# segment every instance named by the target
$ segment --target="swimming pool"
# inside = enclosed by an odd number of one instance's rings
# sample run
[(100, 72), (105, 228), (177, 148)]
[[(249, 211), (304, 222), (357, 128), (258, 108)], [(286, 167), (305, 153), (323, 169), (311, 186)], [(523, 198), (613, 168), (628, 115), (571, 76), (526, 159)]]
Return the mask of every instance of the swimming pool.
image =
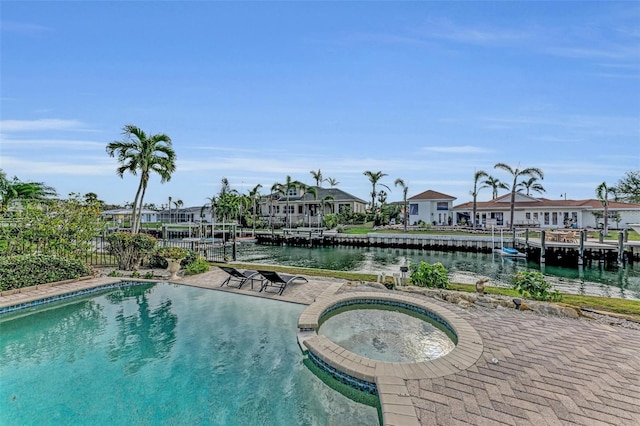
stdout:
[(163, 283), (135, 286), (53, 303), (28, 311), (1, 315), (0, 320), (0, 377), (0, 424), (211, 424), (228, 425), (335, 424), (368, 425), (379, 423), (376, 408), (356, 403), (328, 387), (303, 364), (303, 356), (296, 343), (296, 321), (305, 306), (241, 295)]

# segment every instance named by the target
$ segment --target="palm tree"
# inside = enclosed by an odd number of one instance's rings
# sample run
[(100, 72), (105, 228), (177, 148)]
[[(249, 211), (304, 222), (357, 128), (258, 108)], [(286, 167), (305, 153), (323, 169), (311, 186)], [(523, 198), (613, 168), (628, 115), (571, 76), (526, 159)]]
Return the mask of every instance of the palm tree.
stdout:
[(331, 178), (327, 178), (323, 180), (326, 181), (331, 187), (335, 187), (341, 183), (336, 180), (337, 179)]
[(249, 193), (249, 197), (251, 201), (252, 205), (252, 212), (253, 216), (252, 220), (253, 230), (252, 235), (255, 236), (256, 213), (256, 202), (259, 201), (260, 197), (261, 196), (259, 191), (262, 186), (261, 184), (257, 184)]
[[(372, 198), (371, 207), (371, 212), (373, 213), (375, 209), (375, 200), (377, 195), (376, 186), (381, 178), (388, 175), (380, 171), (376, 172), (366, 171), (362, 173), (367, 176), (372, 185), (372, 190), (371, 194)], [(382, 186), (390, 190), (390, 188), (383, 184), (379, 184)]]
[(301, 182), (296, 180), (292, 180), (291, 176), (287, 175), (286, 178), (285, 183), (276, 183), (271, 189), (275, 188), (277, 192), (285, 196), (286, 196), (286, 218), (285, 222), (290, 229), (291, 227), (290, 212), (289, 203), (290, 199), (291, 191), (296, 190), (299, 188), (303, 188), (306, 186)]
[(171, 210), (172, 202), (172, 198), (170, 195), (168, 198), (168, 202), (169, 218), (169, 223), (171, 223)]
[[(473, 196), (472, 219), (472, 227), (475, 228), (477, 224), (476, 216), (477, 206), (477, 197), (480, 190), (488, 187), (484, 183), (479, 180), (483, 178), (488, 178), (489, 176), (485, 171), (479, 170), (474, 173), (474, 185), (473, 190), (469, 194)], [(479, 182), (482, 185), (478, 186)]]
[[(318, 197), (318, 187), (314, 186), (305, 186), (304, 189), (305, 193), (309, 193), (313, 194), (313, 201), (317, 201)], [(307, 207), (307, 214), (309, 215), (308, 224), (309, 228), (311, 225), (311, 217), (310, 210), (311, 202)], [(313, 202), (313, 206), (317, 205), (317, 202)]]
[(399, 186), (402, 188), (403, 192), (403, 204), (404, 208), (403, 213), (403, 221), (404, 225), (403, 228), (403, 232), (407, 232), (408, 215), (407, 196), (408, 192), (408, 188), (404, 181), (400, 178), (397, 178), (394, 183), (394, 186)]
[(515, 203), (515, 196), (517, 189), (517, 182), (518, 178), (525, 176), (536, 177), (540, 179), (544, 179), (544, 174), (541, 169), (532, 167), (523, 169), (514, 168), (504, 163), (498, 163), (494, 165), (494, 168), (504, 170), (510, 173), (513, 177), (513, 182), (511, 186), (510, 215), (510, 228), (512, 231), (515, 227), (514, 221)]
[(498, 196), (498, 190), (501, 189), (509, 189), (508, 185), (502, 182), (498, 179), (492, 176), (488, 175), (483, 184), (487, 185), (487, 186), (492, 188), (492, 199), (495, 200)]
[(111, 158), (117, 154), (120, 165), (115, 172), (122, 178), (125, 172), (129, 172), (136, 176), (140, 171), (140, 181), (135, 195), (132, 216), (132, 233), (138, 233), (140, 224), (140, 213), (151, 173), (154, 172), (161, 176), (161, 183), (169, 181), (175, 169), (176, 154), (172, 147), (172, 142), (169, 136), (161, 133), (147, 136), (144, 131), (133, 125), (126, 125), (123, 129), (124, 140), (110, 142), (105, 149)]
[(604, 224), (603, 231), (605, 235), (608, 235), (608, 217), (609, 195), (613, 195), (615, 197), (616, 192), (616, 188), (607, 186), (606, 182), (602, 182), (596, 189), (595, 193), (598, 200), (602, 203), (604, 210), (603, 214), (604, 218)]
[(330, 210), (333, 215), (334, 211), (334, 206), (335, 198), (332, 194), (328, 194), (323, 197), (321, 205), (321, 216), (323, 216), (318, 220), (322, 221), (323, 219), (322, 218), (324, 215), (325, 205), (327, 205), (328, 204), (331, 210)]
[(310, 171), (314, 180), (316, 181), (316, 185), (317, 187), (321, 187), (321, 183), (323, 182), (323, 177), (320, 169), (316, 170), (318, 171)]
[(183, 206), (184, 204), (182, 200), (180, 199), (177, 200), (173, 202), (173, 204), (175, 207), (176, 212), (175, 213), (175, 222), (178, 223), (179, 219), (179, 208)]
[(4, 211), (9, 208), (13, 201), (24, 201), (31, 200), (42, 201), (49, 198), (57, 196), (55, 189), (41, 182), (22, 182), (16, 176), (11, 180), (6, 179), (6, 175), (2, 171), (0, 178), (0, 212)]
[(518, 190), (519, 193), (523, 188), (526, 188), (526, 195), (528, 196), (530, 195), (530, 191), (534, 191), (540, 193), (546, 192), (543, 186), (539, 183), (537, 183), (538, 179), (536, 176), (532, 176), (526, 180), (522, 180), (518, 185), (519, 189)]

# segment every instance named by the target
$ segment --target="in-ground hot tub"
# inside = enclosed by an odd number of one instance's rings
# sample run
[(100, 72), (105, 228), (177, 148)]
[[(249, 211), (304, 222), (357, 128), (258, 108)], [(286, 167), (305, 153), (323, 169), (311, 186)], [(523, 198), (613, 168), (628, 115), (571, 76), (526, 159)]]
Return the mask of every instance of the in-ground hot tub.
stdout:
[[(433, 302), (396, 293), (355, 292), (335, 295), (322, 299), (309, 306), (301, 315), (298, 322), (298, 338), (300, 346), (314, 363), (338, 380), (368, 393), (378, 394), (377, 383), (380, 378), (394, 377), (400, 379), (429, 379), (449, 375), (466, 369), (475, 364), (483, 351), (482, 339), (469, 323), (453, 312)], [(438, 357), (424, 360), (395, 361), (378, 360), (356, 353), (336, 343), (322, 334), (320, 327), (325, 319), (331, 317), (333, 313), (358, 308), (357, 310), (380, 306), (395, 311), (402, 311), (401, 315), (417, 314), (418, 318), (427, 317), (432, 324), (436, 323), (441, 331), (444, 331), (455, 345), (452, 349)], [(396, 347), (393, 352), (403, 352)], [(371, 331), (371, 336), (375, 336), (375, 331)], [(379, 336), (385, 334), (381, 329)], [(403, 333), (401, 328), (397, 333)]]
[(318, 330), (318, 334), (325, 336), (334, 343), (353, 353), (373, 360), (389, 362), (422, 362), (442, 357), (454, 349), (457, 338), (449, 328), (427, 316), (408, 309), (395, 306), (366, 304), (356, 304), (335, 310), (321, 317), (321, 324)]

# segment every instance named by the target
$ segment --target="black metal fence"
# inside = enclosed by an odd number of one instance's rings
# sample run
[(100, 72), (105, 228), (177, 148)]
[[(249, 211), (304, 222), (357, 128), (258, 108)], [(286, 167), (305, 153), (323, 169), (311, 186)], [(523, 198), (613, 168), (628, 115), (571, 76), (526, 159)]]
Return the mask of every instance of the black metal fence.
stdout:
[[(12, 247), (12, 253), (36, 253), (77, 258), (92, 266), (99, 267), (107, 267), (118, 266), (117, 258), (109, 251), (109, 244), (104, 236), (97, 236), (88, 244), (76, 245), (69, 243), (62, 245), (49, 242), (46, 240), (31, 242)], [(224, 244), (216, 242), (171, 240), (158, 240), (158, 247), (174, 246), (194, 251), (203, 256), (206, 260), (214, 262), (225, 262), (231, 260), (235, 260), (235, 248), (232, 242)]]

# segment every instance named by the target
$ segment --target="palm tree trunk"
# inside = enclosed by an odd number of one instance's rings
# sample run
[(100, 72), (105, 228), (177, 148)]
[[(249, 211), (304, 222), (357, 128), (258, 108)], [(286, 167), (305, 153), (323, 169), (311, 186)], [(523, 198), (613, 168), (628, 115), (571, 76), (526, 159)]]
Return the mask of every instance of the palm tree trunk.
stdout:
[(140, 198), (140, 193), (141, 195), (144, 180), (142, 176), (141, 177), (137, 191), (134, 200), (132, 207), (131, 228), (131, 233), (136, 235), (137, 231), (135, 228), (135, 225), (137, 221), (137, 216), (139, 215), (138, 210), (139, 212), (138, 206)]
[(143, 200), (146, 192), (147, 184), (143, 185), (142, 191), (139, 202), (139, 206), (138, 213), (136, 221), (136, 229), (135, 233), (138, 233), (140, 229), (141, 219), (141, 215)]

